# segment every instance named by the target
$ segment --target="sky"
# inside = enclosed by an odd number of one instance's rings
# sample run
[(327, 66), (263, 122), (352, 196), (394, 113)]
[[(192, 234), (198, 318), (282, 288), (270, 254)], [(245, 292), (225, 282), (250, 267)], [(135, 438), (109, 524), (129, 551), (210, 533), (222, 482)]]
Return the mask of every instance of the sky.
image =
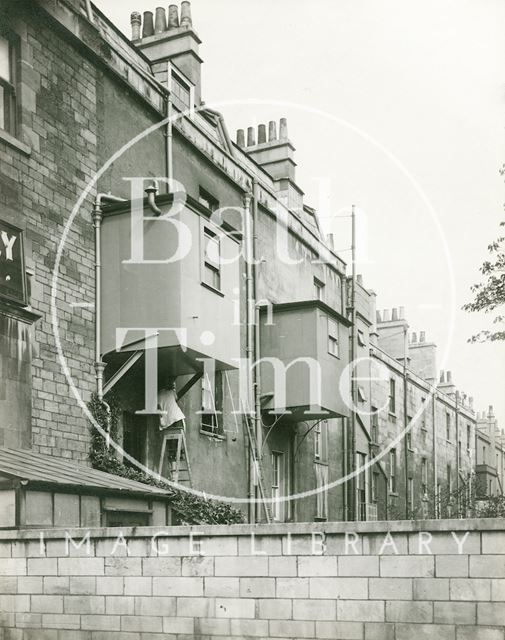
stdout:
[[(478, 268), (487, 255), (486, 246), (498, 236), (505, 201), (504, 182), (498, 171), (505, 161), (505, 3), (495, 0), (334, 0), (192, 0), (193, 26), (202, 40), (202, 96), (207, 104), (223, 112), (232, 138), (238, 129), (287, 116), (289, 136), (296, 148), (297, 182), (305, 192), (305, 201), (318, 209), (326, 232), (332, 232), (343, 259), (350, 261), (350, 227), (347, 215), (353, 203), (358, 211), (358, 273), (363, 273), (364, 285), (376, 291), (378, 309), (403, 306), (412, 331), (422, 331), (438, 345), (439, 369), (450, 370), (459, 389), (473, 397), (477, 411), (493, 405), (501, 426), (505, 428), (505, 344), (468, 344), (469, 336), (492, 325), (490, 316), (464, 313), (460, 307), (471, 299), (470, 286), (480, 279)], [(95, 0), (95, 4), (130, 37), (130, 11), (156, 10), (152, 0)]]

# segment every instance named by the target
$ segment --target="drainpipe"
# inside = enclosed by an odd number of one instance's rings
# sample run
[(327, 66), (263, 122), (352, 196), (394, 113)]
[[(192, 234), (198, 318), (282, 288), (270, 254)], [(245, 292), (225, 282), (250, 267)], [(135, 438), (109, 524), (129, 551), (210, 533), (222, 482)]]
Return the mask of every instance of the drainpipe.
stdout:
[(461, 517), (460, 508), (461, 510), (461, 501), (459, 492), (460, 484), (460, 457), (459, 452), (460, 448), (459, 441), (459, 413), (458, 409), (459, 405), (459, 391), (456, 391), (455, 398), (455, 420), (456, 442), (456, 504), (458, 515), (458, 517)]
[[(261, 377), (260, 368), (257, 364), (260, 360), (260, 310), (257, 305), (258, 293), (258, 267), (256, 262), (257, 250), (258, 205), (258, 182), (254, 177), (252, 187), (253, 191), (252, 200), (252, 277), (252, 295), (251, 308), (255, 309), (254, 324), (254, 346), (253, 350), (254, 358), (254, 377), (253, 381), (254, 409), (255, 438), (257, 450), (256, 455), (258, 464), (261, 470), (261, 460), (263, 453), (263, 428), (261, 414)], [(257, 516), (257, 520), (260, 520), (261, 509), (261, 505), (256, 503)]]
[(433, 448), (433, 471), (434, 485), (435, 505), (434, 503), (435, 510), (434, 517), (437, 518), (439, 513), (438, 508), (438, 463), (437, 456), (438, 448), (437, 441), (436, 418), (436, 412), (437, 394), (436, 387), (434, 387), (432, 398), (432, 426)]
[[(167, 122), (165, 132), (165, 142), (166, 164), (166, 175), (170, 183), (173, 178), (173, 136), (172, 113), (172, 104), (171, 93), (167, 92), (165, 96), (165, 111)], [(168, 61), (167, 76), (169, 80), (171, 77), (171, 66), (170, 61)], [(170, 194), (170, 184), (167, 184), (166, 192)]]
[[(355, 214), (355, 206), (352, 204), (352, 244), (351, 248), (352, 264), (351, 293), (351, 320), (350, 343), (351, 377), (350, 384), (352, 407), (349, 424), (348, 456), (349, 462), (347, 472), (354, 472), (356, 468), (356, 439), (355, 435), (356, 427), (355, 407), (356, 393), (356, 383), (354, 377), (353, 367), (356, 354), (356, 278), (356, 237)], [(349, 486), (349, 501), (348, 499), (349, 520), (354, 521), (358, 520), (356, 492), (356, 480), (354, 476), (348, 480)]]
[[(253, 315), (255, 307), (250, 304), (253, 299), (252, 243), (251, 220), (251, 205), (252, 193), (249, 192), (244, 195), (244, 230), (246, 281), (246, 354), (247, 388), (248, 394), (246, 411), (251, 412), (252, 388), (252, 365), (254, 358), (254, 350), (253, 346), (254, 336)], [(249, 438), (250, 451), (249, 460), (249, 500), (256, 497), (256, 492), (254, 480), (256, 475), (254, 449), (253, 444)], [(249, 502), (249, 520), (251, 524), (255, 524), (256, 511), (254, 502)]]
[[(407, 327), (405, 324), (404, 329), (404, 346), (403, 379), (403, 405), (404, 423), (406, 429), (411, 425), (407, 425), (408, 403), (408, 375), (407, 364), (408, 336)], [(404, 443), (405, 485), (405, 513), (406, 519), (410, 519), (410, 511), (409, 480), (409, 452), (407, 435), (405, 432)]]

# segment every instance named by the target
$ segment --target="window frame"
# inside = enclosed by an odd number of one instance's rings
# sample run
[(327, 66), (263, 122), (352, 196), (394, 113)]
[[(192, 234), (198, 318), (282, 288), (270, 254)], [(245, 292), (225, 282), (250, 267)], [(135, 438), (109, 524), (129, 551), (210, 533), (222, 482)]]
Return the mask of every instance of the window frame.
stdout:
[[(178, 71), (171, 67), (169, 72), (170, 76), (170, 86), (169, 88), (173, 104), (179, 109), (184, 112), (186, 111), (192, 117), (194, 114), (194, 97), (195, 89), (190, 81), (182, 76)], [(175, 89), (176, 85), (188, 92), (188, 100), (189, 104), (186, 105), (185, 101), (180, 97)]]
[(446, 440), (447, 442), (451, 442), (452, 431), (451, 416), (450, 412), (446, 411)]
[(392, 448), (389, 452), (389, 481), (388, 483), (389, 493), (393, 494), (397, 494), (397, 453), (396, 448)]
[[(6, 28), (0, 28), (0, 36), (8, 42), (8, 56), (9, 78), (0, 77), (0, 86), (4, 90), (3, 107), (4, 126), (0, 126), (0, 131), (5, 134), (17, 139), (19, 131), (19, 72), (20, 50), (20, 40), (18, 35)], [(8, 112), (9, 120), (9, 125), (5, 126), (6, 111)], [(7, 111), (4, 107), (8, 100), (9, 106)]]
[[(220, 236), (207, 224), (203, 224), (201, 235), (201, 284), (207, 288), (221, 295), (224, 295), (222, 291), (222, 266), (221, 262), (222, 248)], [(209, 239), (217, 244), (219, 261), (218, 265), (209, 257), (207, 249)], [(207, 276), (210, 271), (217, 280), (217, 287), (215, 281), (209, 282)]]
[[(214, 371), (212, 380), (206, 372), (201, 379), (201, 409), (197, 413), (200, 417), (200, 433), (209, 437), (224, 437), (223, 413), (224, 393), (223, 375), (221, 371)], [(209, 410), (204, 405), (204, 395), (206, 380), (210, 388), (211, 401), (213, 406)]]
[(388, 408), (390, 414), (394, 416), (396, 415), (396, 379), (392, 377), (389, 380)]
[[(340, 337), (339, 324), (332, 318), (328, 317), (328, 353), (332, 356), (340, 359)], [(336, 344), (336, 354), (334, 348)], [(333, 327), (334, 331), (331, 331)]]

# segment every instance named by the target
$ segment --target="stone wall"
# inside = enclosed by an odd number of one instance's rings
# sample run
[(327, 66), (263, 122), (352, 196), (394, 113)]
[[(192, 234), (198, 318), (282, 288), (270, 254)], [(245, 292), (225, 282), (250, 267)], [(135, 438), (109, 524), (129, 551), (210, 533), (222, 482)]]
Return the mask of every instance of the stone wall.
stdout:
[(427, 638), (442, 640), (503, 640), (505, 620), (505, 528), (502, 520), (451, 520), (441, 521), (378, 523), (349, 523), (207, 527), (112, 529), (0, 532), (0, 639), (5, 640), (180, 640), (216, 637), (255, 638), (315, 638), (381, 640), (407, 640)]

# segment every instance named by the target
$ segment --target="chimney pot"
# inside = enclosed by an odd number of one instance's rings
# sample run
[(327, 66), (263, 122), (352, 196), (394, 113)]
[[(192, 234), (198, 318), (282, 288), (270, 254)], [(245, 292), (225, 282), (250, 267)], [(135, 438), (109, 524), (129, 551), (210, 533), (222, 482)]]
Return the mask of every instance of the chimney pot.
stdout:
[(393, 308), (392, 311), (392, 321), (397, 321), (398, 319), (398, 310), (397, 308)]
[(440, 373), (440, 382), (443, 383), (444, 383), (445, 379), (445, 374), (443, 370), (441, 370)]
[(154, 32), (156, 34), (164, 33), (167, 29), (166, 14), (164, 7), (156, 7)]
[(385, 309), (383, 312), (383, 322), (389, 322), (390, 320), (390, 313), (389, 309)]
[(191, 4), (188, 0), (184, 0), (181, 4), (181, 15), (180, 26), (189, 28), (192, 26), (191, 9)]
[(405, 320), (405, 308), (403, 307), (399, 307), (399, 318), (403, 320), (404, 318)]
[(274, 121), (269, 121), (269, 125), (268, 140), (271, 141), (275, 141), (277, 138), (276, 126), (276, 122)]
[(236, 134), (236, 138), (237, 144), (239, 147), (244, 148), (245, 146), (245, 140), (244, 129), (238, 129)]
[(419, 341), (423, 343), (426, 341), (426, 336), (425, 331), (421, 331), (420, 334)]
[(328, 246), (332, 249), (334, 249), (334, 235), (333, 233), (329, 233), (326, 237), (326, 242)]
[(473, 407), (474, 398), (470, 396), (468, 399), (468, 403), (470, 408), (474, 408)]
[(180, 27), (179, 26), (178, 6), (175, 4), (170, 4), (168, 10), (168, 30)]
[(153, 13), (150, 11), (144, 11), (143, 16), (143, 24), (142, 37), (149, 37), (154, 35), (154, 30)]
[(140, 13), (135, 11), (131, 13), (132, 41), (136, 41), (141, 39), (141, 30), (142, 18)]
[(377, 323), (381, 323), (382, 321), (381, 314), (380, 310), (377, 310), (376, 313), (376, 321)]
[(254, 127), (248, 127), (247, 130), (247, 145), (248, 147), (253, 146), (255, 146), (256, 142), (255, 141), (255, 131)]
[(280, 119), (279, 134), (279, 139), (282, 140), (287, 140), (288, 138), (287, 124), (287, 120), (285, 117)]
[(266, 128), (265, 124), (260, 124), (258, 127), (258, 144), (262, 144), (266, 143)]
[(451, 383), (452, 381), (452, 373), (451, 371), (447, 371), (446, 374), (446, 379), (447, 383)]
[(362, 274), (357, 274), (356, 279), (358, 284), (362, 284), (363, 282), (363, 278)]
[(411, 335), (411, 339), (412, 343), (417, 343), (417, 336), (416, 332), (413, 332)]

